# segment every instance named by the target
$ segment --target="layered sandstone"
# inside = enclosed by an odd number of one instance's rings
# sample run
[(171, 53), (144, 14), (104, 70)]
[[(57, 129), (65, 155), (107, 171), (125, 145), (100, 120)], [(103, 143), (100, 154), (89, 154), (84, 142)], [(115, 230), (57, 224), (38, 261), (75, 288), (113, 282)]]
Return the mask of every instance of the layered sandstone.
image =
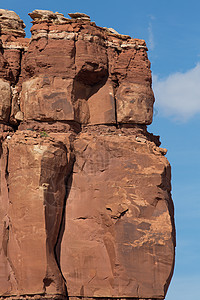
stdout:
[(166, 149), (160, 148), (159, 138), (148, 133), (146, 126), (152, 122), (154, 97), (151, 85), (151, 74), (145, 41), (120, 34), (111, 28), (102, 28), (91, 22), (90, 17), (82, 13), (69, 13), (71, 19), (50, 11), (36, 10), (29, 14), (33, 21), (31, 40), (25, 38), (23, 21), (12, 11), (0, 10), (1, 47), (0, 56), (0, 85), (1, 171), (0, 242), (1, 246), (0, 257), (0, 296), (14, 299), (30, 298), (39, 299), (100, 298), (164, 299), (173, 272), (175, 240), (173, 205), (171, 198), (171, 184), (170, 165), (165, 157)]

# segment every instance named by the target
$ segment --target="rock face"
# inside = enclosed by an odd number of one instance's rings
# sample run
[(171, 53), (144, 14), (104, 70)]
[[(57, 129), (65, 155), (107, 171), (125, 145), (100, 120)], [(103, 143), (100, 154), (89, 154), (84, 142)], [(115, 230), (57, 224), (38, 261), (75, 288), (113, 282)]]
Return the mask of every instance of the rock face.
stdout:
[(171, 177), (170, 166), (165, 156), (167, 150), (160, 148), (159, 137), (148, 133), (146, 125), (152, 123), (154, 97), (151, 85), (151, 74), (145, 41), (119, 34), (112, 28), (101, 28), (91, 21), (88, 15), (81, 13), (70, 13), (71, 20), (56, 12), (36, 10), (29, 14), (33, 21), (31, 40), (25, 38), (24, 23), (14, 12), (0, 9), (0, 162), (0, 202), (0, 298), (5, 299), (30, 299), (105, 298), (111, 299), (124, 298), (153, 300), (164, 299), (173, 273), (175, 249), (175, 234), (173, 205), (171, 197)]

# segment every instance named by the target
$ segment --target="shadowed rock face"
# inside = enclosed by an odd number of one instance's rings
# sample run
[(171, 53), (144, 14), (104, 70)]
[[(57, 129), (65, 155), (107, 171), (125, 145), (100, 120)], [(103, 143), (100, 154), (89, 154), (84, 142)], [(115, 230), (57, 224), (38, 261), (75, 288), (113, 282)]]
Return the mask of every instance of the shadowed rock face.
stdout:
[(95, 298), (106, 298), (113, 299), (124, 298), (152, 300), (164, 299), (173, 273), (175, 241), (174, 214), (171, 196), (171, 175), (170, 166), (165, 156), (167, 150), (160, 148), (159, 138), (147, 132), (146, 125), (152, 123), (154, 97), (151, 85), (151, 74), (145, 41), (118, 34), (115, 30), (96, 26), (85, 13), (69, 13), (71, 19), (50, 11), (36, 10), (29, 14), (33, 21), (31, 40), (24, 38), (24, 23), (14, 12), (0, 9), (0, 164), (0, 297), (18, 299), (22, 297), (38, 299)]

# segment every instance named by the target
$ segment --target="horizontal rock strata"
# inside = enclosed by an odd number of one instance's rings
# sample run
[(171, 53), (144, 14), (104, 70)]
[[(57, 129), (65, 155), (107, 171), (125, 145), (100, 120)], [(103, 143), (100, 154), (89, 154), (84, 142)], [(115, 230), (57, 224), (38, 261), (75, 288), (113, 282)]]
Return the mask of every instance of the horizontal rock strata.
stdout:
[(160, 147), (159, 137), (147, 132), (147, 125), (152, 123), (154, 97), (151, 85), (151, 74), (145, 41), (121, 34), (110, 28), (101, 28), (91, 21), (88, 15), (81, 13), (69, 13), (69, 18), (58, 12), (35, 10), (29, 14), (32, 19), (31, 39), (25, 38), (24, 23), (15, 12), (0, 9), (0, 177), (0, 299), (128, 299), (153, 300), (164, 299), (173, 273), (175, 245), (175, 236), (173, 203), (171, 197), (171, 173), (169, 163), (165, 157), (167, 150)]

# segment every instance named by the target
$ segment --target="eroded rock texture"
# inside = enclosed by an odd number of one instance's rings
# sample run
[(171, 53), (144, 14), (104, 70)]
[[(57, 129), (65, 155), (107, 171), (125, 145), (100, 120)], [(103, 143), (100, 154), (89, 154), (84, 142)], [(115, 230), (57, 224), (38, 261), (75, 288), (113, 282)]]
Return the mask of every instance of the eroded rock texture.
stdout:
[(151, 74), (145, 41), (118, 34), (115, 30), (99, 27), (84, 13), (69, 13), (71, 19), (65, 18), (62, 14), (49, 11), (36, 10), (29, 14), (33, 21), (31, 40), (25, 38), (24, 23), (14, 12), (0, 9), (0, 128), (1, 132), (0, 163), (0, 296), (4, 299), (28, 299), (105, 298), (109, 299), (124, 298), (154, 300), (164, 298), (172, 276), (174, 263), (175, 235), (173, 205), (171, 198), (171, 178), (170, 165), (165, 157), (166, 149), (160, 148), (159, 138), (148, 133), (146, 126), (152, 122), (154, 97), (151, 85)]

